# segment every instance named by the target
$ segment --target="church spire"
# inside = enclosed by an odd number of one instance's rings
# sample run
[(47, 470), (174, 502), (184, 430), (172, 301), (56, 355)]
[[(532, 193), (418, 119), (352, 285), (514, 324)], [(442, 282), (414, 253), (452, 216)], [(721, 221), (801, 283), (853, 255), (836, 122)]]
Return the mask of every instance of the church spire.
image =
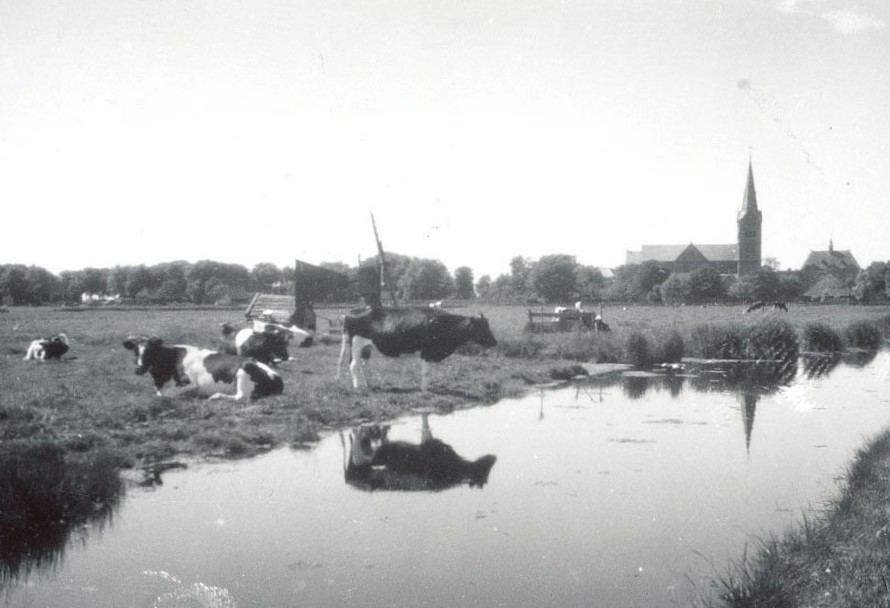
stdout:
[(758, 210), (756, 194), (754, 183), (752, 162), (749, 156), (749, 162), (747, 180), (743, 196), (742, 208), (739, 214), (740, 218), (750, 212), (757, 212)]

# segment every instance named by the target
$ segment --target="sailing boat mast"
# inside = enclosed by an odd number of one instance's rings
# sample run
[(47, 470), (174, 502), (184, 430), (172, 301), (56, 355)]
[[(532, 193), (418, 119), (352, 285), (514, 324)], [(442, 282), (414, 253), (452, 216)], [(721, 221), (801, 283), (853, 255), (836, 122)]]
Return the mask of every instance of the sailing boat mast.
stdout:
[(397, 307), (398, 305), (388, 268), (386, 264), (385, 256), (383, 247), (379, 237), (373, 212), (370, 212), (373, 230), (380, 260), (380, 282), (383, 287), (389, 291), (391, 301), (393, 306)]

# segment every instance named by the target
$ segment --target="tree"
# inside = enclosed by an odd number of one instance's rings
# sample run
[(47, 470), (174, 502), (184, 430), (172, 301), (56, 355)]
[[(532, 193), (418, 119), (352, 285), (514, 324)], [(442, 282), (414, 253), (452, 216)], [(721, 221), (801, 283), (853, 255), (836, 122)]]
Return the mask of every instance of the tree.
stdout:
[(403, 297), (410, 300), (438, 300), (451, 294), (454, 289), (453, 281), (446, 267), (439, 260), (421, 259), (412, 259), (401, 276), (398, 285)]
[(549, 302), (567, 302), (576, 296), (576, 270), (577, 264), (574, 256), (559, 254), (541, 257), (532, 269), (529, 281), (534, 293)]
[(853, 289), (853, 293), (857, 300), (865, 302), (871, 302), (886, 296), (888, 286), (886, 279), (890, 264), (883, 262), (874, 262), (864, 269), (860, 270), (856, 277)]
[(687, 301), (689, 294), (689, 283), (688, 278), (681, 274), (673, 273), (660, 285), (660, 293), (663, 301), (669, 303), (679, 303)]
[(272, 292), (274, 284), (282, 282), (283, 277), (282, 271), (276, 265), (269, 263), (257, 263), (250, 272), (251, 278), (257, 290), (263, 292)]
[(490, 297), (492, 289), (492, 281), (489, 275), (482, 275), (476, 283), (476, 291), (479, 295), (480, 298), (487, 299)]
[(778, 271), (781, 267), (781, 263), (779, 261), (776, 257), (766, 257), (763, 261), (763, 267), (767, 268), (774, 271)]
[(576, 287), (579, 297), (592, 301), (603, 298), (602, 297), (606, 282), (605, 278), (602, 273), (598, 268), (591, 266), (578, 266), (575, 271), (576, 277)]
[(659, 285), (667, 279), (670, 273), (665, 267), (654, 261), (644, 261), (639, 267), (632, 280), (631, 296), (636, 300), (644, 300), (648, 298), (650, 293), (654, 287)]
[(532, 269), (532, 265), (529, 260), (520, 256), (514, 256), (510, 262), (511, 273), (510, 275), (512, 288), (516, 294), (521, 294), (526, 292), (530, 289), (529, 279)]
[(696, 302), (715, 302), (724, 298), (725, 294), (725, 288), (718, 271), (714, 267), (707, 266), (695, 270), (689, 274), (687, 286), (687, 301)]
[(58, 278), (47, 270), (41, 267), (33, 266), (29, 266), (25, 274), (25, 279), (28, 285), (28, 299), (31, 304), (36, 305), (40, 305), (49, 302), (61, 293), (61, 286)]
[(29, 303), (30, 293), (29, 295), (28, 282), (26, 277), (27, 269), (24, 265), (9, 265), (0, 274), (0, 293), (3, 293), (4, 298), (8, 298), (12, 305), (24, 305)]
[(454, 274), (455, 294), (458, 299), (466, 300), (475, 298), (474, 282), (472, 269), (466, 266), (461, 266), (455, 270)]

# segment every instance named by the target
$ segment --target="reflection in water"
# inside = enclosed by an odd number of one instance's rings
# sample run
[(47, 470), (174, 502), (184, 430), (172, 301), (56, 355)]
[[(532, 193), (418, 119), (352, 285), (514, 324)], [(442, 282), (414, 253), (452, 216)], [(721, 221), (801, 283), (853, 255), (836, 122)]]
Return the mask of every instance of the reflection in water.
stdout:
[[(422, 415), (421, 443), (417, 444), (403, 441), (390, 441), (388, 437), (389, 426), (373, 424), (363, 425), (353, 429), (350, 435), (350, 449), (345, 465), (345, 479), (347, 483), (364, 490), (436, 491), (467, 483), (472, 487), (482, 487), (487, 483), (490, 472), (496, 461), (495, 455), (486, 455), (474, 461), (465, 460), (454, 451), (451, 446), (433, 437), (429, 426), (428, 413)], [(341, 439), (345, 449), (345, 441), (341, 432)]]
[(855, 367), (863, 367), (869, 364), (877, 357), (877, 350), (850, 350), (852, 351), (847, 351), (842, 354), (842, 359), (845, 364)]
[(835, 353), (806, 353), (798, 359), (759, 361), (727, 361), (686, 363), (682, 374), (672, 372), (647, 375), (614, 375), (593, 379), (592, 384), (599, 387), (619, 385), (627, 399), (640, 400), (650, 391), (668, 391), (673, 398), (678, 398), (686, 386), (697, 392), (733, 392), (739, 395), (746, 448), (749, 452), (757, 405), (761, 397), (772, 394), (781, 388), (789, 386), (795, 379), (800, 368), (804, 377), (808, 380), (826, 377), (842, 363), (857, 367), (862, 367), (874, 361), (877, 351), (851, 351), (842, 355)]
[(836, 369), (841, 361), (841, 354), (834, 352), (827, 353), (807, 353), (801, 357), (803, 370), (804, 374), (807, 379), (815, 379), (827, 376)]
[(118, 502), (123, 496), (123, 485), (116, 469), (114, 460), (106, 454), (76, 462), (66, 457), (61, 448), (48, 444), (8, 449), (0, 453), (0, 574), (0, 589), (30, 574), (52, 571), (61, 563), (66, 545), (74, 538), (86, 538), (85, 527), (90, 524), (101, 527), (109, 521)]

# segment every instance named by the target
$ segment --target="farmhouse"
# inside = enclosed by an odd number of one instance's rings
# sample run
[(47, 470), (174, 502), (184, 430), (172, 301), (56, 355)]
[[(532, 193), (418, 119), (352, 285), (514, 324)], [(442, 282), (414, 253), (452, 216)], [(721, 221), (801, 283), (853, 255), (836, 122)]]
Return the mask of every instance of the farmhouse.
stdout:
[(828, 249), (824, 251), (811, 251), (801, 269), (801, 274), (806, 284), (811, 284), (831, 276), (842, 286), (850, 287), (861, 269), (850, 250), (835, 250), (833, 246), (833, 240), (830, 240)]
[(701, 245), (692, 244), (684, 245), (643, 245), (640, 251), (627, 251), (625, 264), (638, 264), (648, 261), (654, 261), (668, 268), (671, 272), (684, 273), (708, 266), (712, 267), (722, 274), (732, 274), (741, 275), (756, 272), (761, 266), (762, 213), (758, 208), (751, 161), (749, 160), (747, 180), (743, 196), (742, 205), (737, 217), (738, 235), (737, 243), (731, 244)]

